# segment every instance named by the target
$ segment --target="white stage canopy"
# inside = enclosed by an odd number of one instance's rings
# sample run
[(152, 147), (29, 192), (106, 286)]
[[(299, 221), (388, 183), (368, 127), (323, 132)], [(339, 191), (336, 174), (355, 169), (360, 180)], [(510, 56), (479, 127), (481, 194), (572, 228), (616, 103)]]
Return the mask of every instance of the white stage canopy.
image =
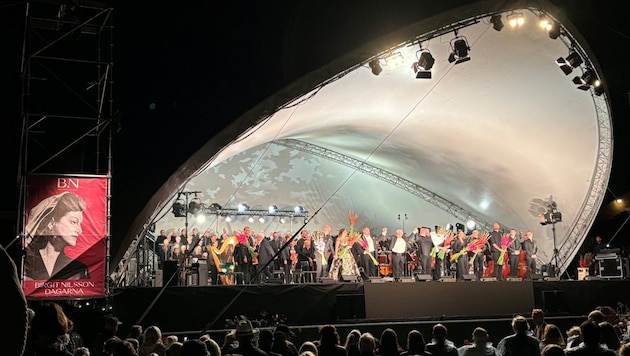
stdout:
[[(330, 223), (333, 229), (348, 228), (348, 210), (354, 210), (359, 215), (359, 227), (368, 226), (376, 236), (384, 225), (392, 235), (398, 227), (409, 233), (415, 226), (442, 226), (474, 220), (481, 231), (489, 231), (496, 220), (504, 229), (531, 230), (539, 248), (539, 265), (553, 261), (554, 245), (558, 251), (557, 263), (561, 270), (566, 269), (590, 229), (606, 191), (612, 159), (612, 132), (607, 95), (590, 87), (580, 90), (572, 79), (590, 69), (596, 76), (600, 71), (596, 60), (576, 29), (547, 1), (481, 1), (425, 19), (363, 46), (309, 74), (235, 120), (232, 125), (213, 137), (174, 174), (148, 203), (127, 237), (131, 247), (112, 261), (120, 270), (152, 222), (158, 230), (193, 229), (230, 232), (250, 225), (254, 230), (293, 232), (303, 227), (310, 232)], [(249, 222), (244, 214), (227, 223), (223, 216), (211, 215), (201, 224), (193, 217), (174, 217), (170, 208), (181, 192), (194, 192), (203, 204), (217, 203), (224, 209), (235, 209), (238, 203), (246, 203), (251, 209), (266, 210), (271, 203), (286, 211), (297, 204), (307, 209), (309, 218), (296, 218), (281, 225), (278, 217), (265, 216), (265, 222)], [(423, 48), (435, 58), (430, 77), (418, 79), (411, 65), (419, 59)], [(448, 60), (457, 36), (467, 42), (470, 60), (459, 63)], [(584, 62), (566, 75), (555, 61), (576, 52)], [(561, 24), (560, 35), (554, 39), (537, 24), (541, 14)], [(547, 211), (552, 200), (563, 217), (556, 224), (541, 225), (539, 216)], [(526, 23), (514, 29), (507, 24), (508, 16), (522, 14)], [(500, 31), (494, 30), (490, 17), (498, 14), (506, 26)], [(386, 59), (399, 54), (405, 62), (389, 69)], [(369, 63), (375, 60), (383, 67), (379, 75), (374, 75)]]

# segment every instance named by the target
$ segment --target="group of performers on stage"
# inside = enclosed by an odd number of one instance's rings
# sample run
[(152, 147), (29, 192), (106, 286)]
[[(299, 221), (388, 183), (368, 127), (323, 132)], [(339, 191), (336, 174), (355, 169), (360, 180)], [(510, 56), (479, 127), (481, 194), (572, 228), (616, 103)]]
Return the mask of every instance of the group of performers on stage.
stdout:
[[(440, 228), (417, 227), (409, 234), (398, 228), (393, 235), (388, 234), (388, 228), (384, 226), (378, 236), (373, 236), (369, 227), (364, 227), (359, 231), (354, 231), (358, 218), (351, 210), (350, 215), (350, 230), (343, 228), (333, 235), (331, 225), (325, 225), (322, 230), (310, 232), (303, 228), (295, 238), (289, 233), (282, 235), (276, 231), (267, 237), (264, 232), (253, 233), (248, 226), (230, 236), (225, 229), (222, 235), (207, 232), (200, 237), (194, 229), (191, 237), (174, 233), (166, 237), (163, 230), (157, 241), (160, 261), (176, 260), (183, 267), (199, 260), (207, 260), (210, 284), (261, 283), (274, 279), (282, 278), (281, 283), (317, 282), (327, 279), (334, 281), (358, 281), (381, 277), (394, 281), (401, 281), (406, 278), (421, 278), (425, 280), (441, 280), (445, 278), (480, 280), (485, 277), (493, 277), (500, 281), (508, 277), (529, 279), (536, 270), (536, 259), (537, 247), (531, 231), (524, 233), (512, 229), (507, 233), (502, 232), (498, 223), (493, 224), (493, 231), (485, 233), (473, 230), (467, 234), (462, 230), (453, 231)], [(180, 244), (182, 240), (189, 243)]]

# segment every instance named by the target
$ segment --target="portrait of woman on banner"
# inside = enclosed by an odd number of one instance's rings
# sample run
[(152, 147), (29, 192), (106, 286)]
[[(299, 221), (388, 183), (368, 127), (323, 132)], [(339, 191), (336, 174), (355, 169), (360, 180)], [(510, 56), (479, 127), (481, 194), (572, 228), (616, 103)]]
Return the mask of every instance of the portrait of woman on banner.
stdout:
[(44, 199), (31, 209), (28, 219), (24, 244), (25, 248), (24, 275), (25, 280), (67, 280), (86, 279), (90, 278), (87, 265), (66, 255), (65, 248), (75, 246), (82, 232), (83, 213), (86, 208), (85, 200), (77, 194), (70, 192), (64, 192)]

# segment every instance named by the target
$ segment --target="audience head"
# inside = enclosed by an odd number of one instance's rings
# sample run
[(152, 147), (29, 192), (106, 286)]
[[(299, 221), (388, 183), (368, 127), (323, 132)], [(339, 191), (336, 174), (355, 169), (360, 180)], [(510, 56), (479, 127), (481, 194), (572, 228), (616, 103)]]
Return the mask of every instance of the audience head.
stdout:
[(532, 319), (535, 325), (539, 325), (543, 323), (544, 319), (544, 314), (542, 309), (536, 308), (532, 310)]
[(587, 320), (580, 325), (581, 336), (581, 340), (586, 344), (590, 344), (591, 345), (595, 344), (599, 344), (601, 337), (601, 330), (600, 326), (596, 323)]
[(35, 314), (31, 323), (31, 332), (35, 335), (40, 335), (52, 337), (56, 337), (64, 335), (68, 332), (68, 319), (60, 305), (54, 302), (52, 303), (47, 303), (39, 307)]
[(90, 350), (86, 347), (82, 347), (84, 346), (75, 348), (74, 353), (73, 351), (73, 356), (90, 356)]
[(371, 333), (367, 332), (361, 335), (359, 341), (359, 349), (360, 353), (373, 354), (376, 348), (376, 341), (374, 337)]
[(594, 310), (589, 313), (587, 318), (589, 322), (590, 321), (595, 323), (599, 323), (605, 321), (605, 315), (599, 310)]
[(357, 329), (352, 329), (348, 334), (346, 338), (345, 347), (347, 348), (351, 345), (358, 345), (360, 337), (361, 337), (361, 332)]
[(200, 337), (200, 340), (204, 342), (209, 352), (210, 356), (221, 356), (221, 349), (218, 343), (207, 334), (205, 334)]
[(309, 352), (314, 353), (312, 354), (316, 356), (318, 355), (318, 351), (317, 347), (313, 342), (309, 341), (305, 341), (300, 347), (298, 353), (301, 355), (305, 353), (305, 352)]
[(444, 341), (446, 339), (447, 333), (447, 328), (442, 324), (438, 323), (433, 326), (432, 331), (432, 335), (433, 339), (440, 341)]
[(620, 335), (618, 335), (614, 327), (611, 323), (605, 321), (600, 323), (599, 324), (601, 331), (601, 336), (600, 343), (605, 344), (607, 348), (614, 351), (618, 350), (621, 345), (620, 339)]
[(565, 354), (564, 350), (561, 346), (554, 344), (549, 344), (544, 347), (541, 352), (541, 356), (564, 356)]
[(472, 334), (472, 339), (475, 344), (484, 345), (488, 342), (489, 338), (489, 335), (485, 328), (480, 327), (476, 327), (478, 328), (475, 328)]
[(165, 355), (168, 356), (181, 356), (181, 350), (183, 346), (183, 343), (178, 341), (173, 343), (166, 349)]
[(242, 342), (244, 344), (251, 343), (254, 338), (258, 333), (258, 329), (254, 329), (251, 322), (249, 320), (243, 319), (244, 320), (239, 320), (235, 330), (235, 334), (236, 338), (239, 342), (239, 346)]
[(561, 331), (555, 324), (547, 324), (543, 331), (542, 337), (542, 341), (546, 344), (556, 344), (560, 346), (565, 346), (565, 341)]
[(182, 356), (208, 356), (209, 352), (207, 348), (206, 343), (198, 339), (191, 339), (184, 342), (181, 349), (180, 354)]
[[(147, 328), (144, 332), (143, 342), (148, 345), (150, 345), (163, 342), (162, 341), (162, 335), (161, 331), (158, 326), (152, 325)], [(174, 341), (177, 341), (177, 338), (175, 337)]]
[(380, 341), (379, 349), (381, 354), (394, 353), (399, 349), (399, 345), (397, 337), (397, 333), (391, 328), (387, 328), (382, 331), (379, 341)]
[(521, 316), (522, 315), (518, 315), (513, 318), (512, 323), (512, 327), (514, 332), (518, 334), (522, 334), (526, 333), (529, 329), (529, 325), (525, 317)]
[(336, 345), (340, 343), (340, 339), (335, 326), (331, 324), (328, 324), (321, 326), (319, 331), (320, 335), (320, 345)]
[(267, 351), (271, 350), (274, 340), (273, 332), (267, 329), (263, 329), (259, 331), (258, 340), (258, 345), (262, 350)]
[(420, 353), (425, 350), (426, 343), (425, 339), (420, 331), (414, 329), (409, 332), (407, 336), (407, 343), (406, 348), (411, 352)]

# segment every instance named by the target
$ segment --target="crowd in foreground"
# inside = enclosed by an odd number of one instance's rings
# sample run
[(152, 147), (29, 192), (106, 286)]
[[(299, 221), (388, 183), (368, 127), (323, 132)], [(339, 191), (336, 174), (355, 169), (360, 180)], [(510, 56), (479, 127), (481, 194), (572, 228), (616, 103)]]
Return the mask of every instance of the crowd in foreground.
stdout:
[(114, 316), (106, 318), (102, 332), (97, 335), (92, 345), (85, 345), (79, 331), (73, 330), (72, 324), (59, 304), (51, 302), (42, 305), (36, 310), (31, 310), (24, 356), (218, 356), (222, 355), (321, 356), (383, 356), (444, 355), (461, 356), (490, 355), (630, 355), (629, 323), (608, 307), (600, 307), (592, 311), (581, 324), (564, 331), (554, 324), (545, 320), (542, 310), (534, 308), (530, 319), (520, 315), (513, 317), (511, 324), (512, 332), (503, 336), (495, 346), (490, 342), (488, 333), (482, 324), (472, 330), (471, 341), (458, 346), (453, 342), (444, 323), (437, 323), (432, 326), (431, 335), (424, 335), (415, 328), (400, 336), (393, 327), (385, 327), (379, 335), (354, 329), (342, 336), (334, 324), (320, 325), (317, 337), (312, 340), (297, 342), (294, 331), (283, 323), (270, 328), (259, 328), (256, 323), (245, 318), (239, 319), (233, 330), (226, 332), (221, 340), (205, 334), (197, 338), (180, 338), (175, 335), (163, 335), (159, 326), (153, 325), (144, 328), (140, 325), (132, 325), (126, 336), (118, 335), (120, 321)]

